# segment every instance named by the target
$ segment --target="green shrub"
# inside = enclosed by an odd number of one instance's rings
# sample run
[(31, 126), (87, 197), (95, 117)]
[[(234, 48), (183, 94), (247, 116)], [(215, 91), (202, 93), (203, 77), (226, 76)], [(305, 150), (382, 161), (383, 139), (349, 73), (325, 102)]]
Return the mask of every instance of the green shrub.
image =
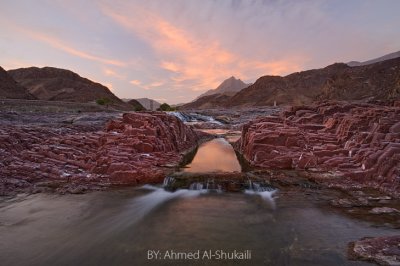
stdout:
[(106, 105), (108, 106), (111, 102), (112, 101), (108, 98), (105, 97), (98, 99), (96, 101), (97, 104), (102, 105)]
[(174, 111), (177, 109), (173, 107), (172, 107), (166, 103), (162, 103), (164, 104), (161, 104), (159, 108), (156, 110), (163, 111)]
[(147, 110), (142, 106), (137, 106), (133, 105), (133, 107), (134, 111), (138, 111), (136, 112)]

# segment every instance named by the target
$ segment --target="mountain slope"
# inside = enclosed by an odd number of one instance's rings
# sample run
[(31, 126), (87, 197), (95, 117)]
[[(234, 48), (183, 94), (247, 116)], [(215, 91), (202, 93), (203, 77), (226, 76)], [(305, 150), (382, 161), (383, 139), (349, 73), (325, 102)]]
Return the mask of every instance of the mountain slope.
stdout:
[[(145, 108), (148, 110), (156, 110), (160, 107), (161, 104), (158, 102), (152, 99), (146, 98), (140, 98), (138, 99), (134, 99), (137, 101)], [(151, 108), (152, 106), (152, 109)]]
[(228, 102), (232, 96), (231, 96), (224, 94), (211, 94), (213, 95), (208, 95), (201, 97), (194, 101), (183, 105), (179, 107), (180, 110), (191, 109), (210, 109), (220, 107), (224, 107)]
[(147, 109), (138, 101), (134, 99), (132, 99), (126, 102), (131, 105), (135, 111), (143, 111)]
[(125, 103), (117, 97), (106, 87), (101, 84), (82, 77), (75, 73), (69, 70), (50, 67), (36, 68), (38, 67), (30, 67), (28, 68), (22, 68), (8, 71), (9, 74), (21, 85), (28, 88), (29, 92), (39, 99), (51, 101), (54, 100), (58, 101), (81, 102), (92, 102), (102, 98), (107, 98), (111, 101), (111, 105), (129, 109), (130, 106)]
[(1, 67), (0, 68), (0, 98), (3, 99), (33, 99), (31, 100), (36, 99), (32, 94), (30, 94), (26, 88), (20, 85)]
[(375, 63), (400, 57), (400, 51), (392, 53), (380, 57), (363, 62), (353, 61), (347, 63), (347, 65), (352, 66), (362, 66)]
[(399, 98), (400, 94), (400, 58), (397, 58), (363, 66), (351, 67), (342, 63), (337, 63), (324, 68), (294, 73), (284, 77), (276, 76), (264, 76), (260, 78), (252, 85), (242, 90), (233, 96), (226, 104), (227, 107), (236, 107), (273, 105), (275, 100), (279, 104), (307, 104), (317, 100), (359, 100), (363, 101), (374, 100), (381, 100), (385, 101)]

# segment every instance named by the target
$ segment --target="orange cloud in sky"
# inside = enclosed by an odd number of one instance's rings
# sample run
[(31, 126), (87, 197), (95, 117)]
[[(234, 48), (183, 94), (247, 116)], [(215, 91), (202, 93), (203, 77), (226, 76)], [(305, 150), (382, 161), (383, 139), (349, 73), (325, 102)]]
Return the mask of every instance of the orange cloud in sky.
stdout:
[(249, 58), (244, 58), (239, 55), (225, 49), (218, 40), (207, 40), (171, 23), (157, 14), (135, 5), (135, 9), (125, 8), (122, 10), (129, 10), (129, 14), (124, 11), (117, 11), (111, 6), (102, 5), (103, 13), (110, 17), (118, 24), (128, 29), (151, 45), (160, 59), (159, 67), (171, 72), (169, 79), (171, 89), (184, 88), (189, 88), (194, 91), (204, 91), (217, 86), (225, 79), (233, 75), (243, 79), (252, 79), (267, 74), (280, 74), (300, 70), (300, 65), (296, 63), (298, 58), (289, 58), (280, 60), (268, 61), (256, 60)]
[(110, 83), (103, 83), (103, 85), (107, 87), (110, 91), (114, 92), (114, 88), (112, 84)]
[(141, 85), (141, 81), (139, 80), (131, 80), (130, 83), (137, 86), (140, 85)]
[(116, 71), (109, 68), (104, 68), (103, 71), (106, 76), (108, 76), (116, 78), (121, 80), (125, 79), (125, 76), (121, 74), (120, 74)]

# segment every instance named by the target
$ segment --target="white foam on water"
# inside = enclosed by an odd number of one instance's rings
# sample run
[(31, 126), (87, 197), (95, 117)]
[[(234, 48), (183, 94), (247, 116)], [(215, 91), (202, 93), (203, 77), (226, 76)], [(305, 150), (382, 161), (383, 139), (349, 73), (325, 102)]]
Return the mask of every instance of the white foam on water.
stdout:
[(172, 115), (176, 117), (182, 121), (186, 123), (189, 122), (208, 122), (220, 125), (222, 125), (222, 123), (214, 119), (213, 117), (199, 114), (197, 113), (188, 113), (190, 114), (175, 111), (173, 112), (166, 112), (170, 115)]
[(278, 190), (271, 187), (264, 187), (259, 184), (259, 183), (248, 180), (249, 185), (249, 189), (246, 189), (244, 193), (250, 195), (254, 195), (259, 196), (264, 200), (270, 204), (273, 209), (277, 208), (276, 207), (275, 199), (275, 195), (278, 191)]

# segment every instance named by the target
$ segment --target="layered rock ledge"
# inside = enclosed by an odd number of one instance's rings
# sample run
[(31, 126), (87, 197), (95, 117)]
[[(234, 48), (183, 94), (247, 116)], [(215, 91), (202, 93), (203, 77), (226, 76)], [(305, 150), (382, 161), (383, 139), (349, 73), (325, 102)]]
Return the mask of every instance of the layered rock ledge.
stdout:
[(37, 192), (52, 190), (60, 192), (80, 193), (90, 189), (100, 189), (107, 186), (123, 184), (132, 185), (144, 183), (160, 182), (168, 172), (178, 165), (186, 151), (196, 146), (200, 139), (206, 135), (183, 124), (178, 118), (160, 112), (149, 113), (124, 113), (121, 118), (109, 121), (102, 129), (85, 125), (77, 125), (73, 123), (60, 125), (25, 123), (5, 123), (0, 129), (0, 195), (6, 195), (22, 191)]
[(385, 106), (373, 104), (362, 104), (339, 102), (337, 103), (324, 103), (314, 106), (308, 106), (294, 107), (275, 116), (269, 116), (249, 122), (243, 128), (241, 138), (233, 145), (253, 166), (265, 169), (286, 169), (317, 170), (320, 174), (315, 177), (334, 187), (349, 188), (372, 187), (399, 197), (400, 191), (400, 106)]

